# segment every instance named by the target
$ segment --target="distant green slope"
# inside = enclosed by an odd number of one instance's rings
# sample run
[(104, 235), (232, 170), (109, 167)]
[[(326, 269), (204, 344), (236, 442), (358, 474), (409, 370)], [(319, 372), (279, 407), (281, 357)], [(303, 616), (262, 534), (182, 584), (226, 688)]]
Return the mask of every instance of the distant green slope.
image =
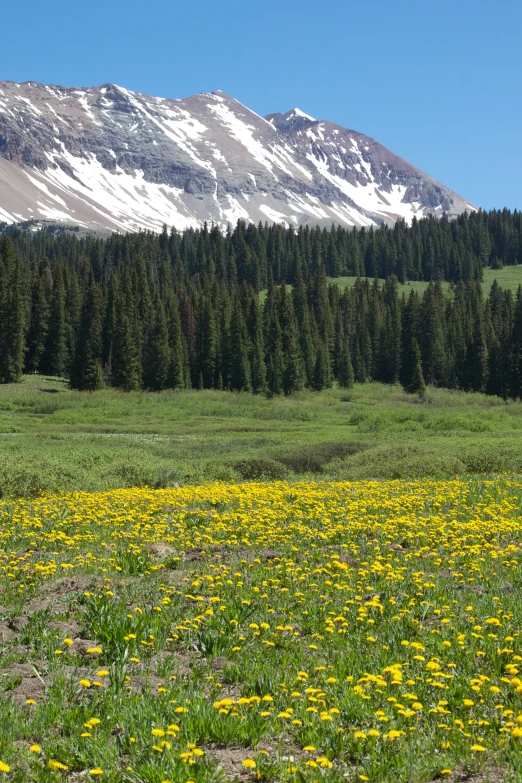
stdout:
[[(495, 278), (502, 288), (509, 289), (513, 291), (517, 290), (519, 285), (522, 285), (522, 265), (516, 266), (508, 266), (498, 270), (494, 270), (488, 268), (484, 270), (484, 275), (483, 286), (485, 294), (488, 294)], [(403, 285), (399, 285), (399, 295), (403, 293), (408, 294), (412, 289), (422, 294), (428, 286), (428, 282), (422, 281), (409, 281)], [(344, 276), (346, 277), (328, 278), (329, 282), (339, 286), (342, 290), (353, 287), (358, 277), (353, 276)], [(260, 293), (260, 299), (262, 303), (266, 296), (266, 289)], [(449, 283), (443, 282), (442, 285), (445, 290), (449, 287)], [(287, 289), (291, 290), (292, 286), (288, 284)]]
[(356, 384), (350, 391), (334, 387), (320, 392), (302, 391), (292, 397), (277, 396), (269, 400), (263, 395), (214, 391), (123, 392), (109, 388), (92, 393), (72, 391), (65, 380), (35, 375), (24, 376), (22, 383), (0, 385), (0, 497), (77, 490), (99, 490), (137, 486), (167, 487), (177, 483), (206, 483), (213, 480), (268, 479), (329, 476), (338, 479), (407, 478), (501, 472), (522, 474), (522, 404), (489, 396), (429, 387), (425, 402), (404, 393), (401, 387), (374, 383)]

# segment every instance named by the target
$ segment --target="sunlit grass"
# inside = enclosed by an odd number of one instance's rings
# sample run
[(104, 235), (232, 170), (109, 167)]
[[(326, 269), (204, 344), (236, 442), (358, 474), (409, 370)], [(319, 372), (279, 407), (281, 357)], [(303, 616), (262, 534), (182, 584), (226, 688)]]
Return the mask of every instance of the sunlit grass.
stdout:
[(483, 395), (430, 388), (424, 403), (403, 393), (401, 387), (378, 384), (357, 385), (349, 391), (333, 388), (320, 393), (304, 392), (286, 399), (215, 391), (165, 392), (157, 394), (143, 392), (123, 393), (111, 388), (90, 394), (71, 391), (63, 380), (27, 375), (21, 383), (0, 387), (0, 490), (3, 495), (29, 495), (44, 491), (100, 490), (133, 486), (167, 487), (178, 484), (258, 478), (269, 479), (321, 476), (338, 479), (442, 477), (465, 474), (487, 474), (494, 471), (522, 473), (522, 405)]

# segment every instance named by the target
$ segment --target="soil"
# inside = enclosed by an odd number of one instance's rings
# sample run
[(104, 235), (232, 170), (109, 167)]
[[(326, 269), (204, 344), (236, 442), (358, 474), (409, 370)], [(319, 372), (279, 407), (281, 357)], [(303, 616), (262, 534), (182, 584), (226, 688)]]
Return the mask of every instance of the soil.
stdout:
[(152, 545), (149, 549), (150, 554), (155, 558), (163, 560), (177, 553), (173, 547), (166, 543), (161, 543), (159, 542)]

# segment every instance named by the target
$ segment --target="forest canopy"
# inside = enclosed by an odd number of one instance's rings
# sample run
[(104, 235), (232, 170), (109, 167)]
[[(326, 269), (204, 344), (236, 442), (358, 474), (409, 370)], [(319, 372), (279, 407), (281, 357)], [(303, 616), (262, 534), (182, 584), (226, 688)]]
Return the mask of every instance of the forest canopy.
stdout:
[[(370, 380), (401, 384), (419, 394), (426, 383), (512, 397), (522, 397), (522, 293), (503, 290), (495, 282), (486, 298), (480, 285), (484, 269), (522, 263), (522, 213), (505, 211), (467, 213), (452, 221), (432, 218), (373, 229), (319, 228), (290, 229), (277, 225), (239, 223), (224, 234), (216, 226), (182, 232), (165, 229), (159, 235), (147, 232), (103, 238), (60, 232), (6, 229), (0, 240), (0, 382), (14, 382), (25, 372), (67, 377), (73, 389), (93, 390), (108, 384), (121, 389), (214, 388), (288, 395), (304, 387), (321, 390), (336, 381), (344, 387)], [(428, 280), (426, 292), (402, 294), (401, 282)], [(360, 278), (351, 289), (342, 290), (328, 279), (346, 275)], [(448, 293), (443, 292), (442, 281), (452, 283)]]

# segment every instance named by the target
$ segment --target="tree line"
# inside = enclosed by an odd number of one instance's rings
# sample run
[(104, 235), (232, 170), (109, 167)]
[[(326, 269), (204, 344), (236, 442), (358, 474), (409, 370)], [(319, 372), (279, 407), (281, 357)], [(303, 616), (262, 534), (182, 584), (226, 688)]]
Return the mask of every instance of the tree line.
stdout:
[[(83, 239), (65, 234), (28, 233), (16, 229), (0, 238), (0, 382), (16, 382), (24, 371), (66, 377), (75, 389), (94, 390), (106, 385), (122, 389), (213, 388), (289, 395), (303, 388), (322, 389), (336, 381), (344, 387), (371, 380), (401, 384), (410, 391), (421, 393), (426, 383), (512, 397), (522, 397), (522, 291), (514, 295), (495, 284), (485, 298), (480, 284), (483, 261), (517, 259), (514, 236), (520, 236), (520, 214), (504, 212), (467, 214), (455, 222), (427, 220), (371, 231), (305, 229), (297, 232), (278, 226), (252, 226), (241, 223), (224, 234), (206, 226), (199, 231), (150, 233)], [(445, 295), (440, 282), (444, 275), (434, 275), (424, 294), (403, 294), (393, 265), (383, 282), (362, 277), (344, 291), (329, 282), (332, 246), (365, 243), (369, 237), (395, 238), (417, 234), (428, 248), (430, 231), (441, 237), (467, 235), (472, 245), (484, 228), (488, 238), (471, 276), (460, 275)], [(336, 249), (341, 265), (348, 257)], [(422, 252), (415, 263), (423, 271)]]
[(257, 291), (266, 289), (270, 281), (294, 283), (298, 268), (306, 279), (323, 264), (328, 277), (351, 276), (383, 278), (395, 274), (399, 281), (436, 281), (481, 280), (484, 267), (500, 268), (507, 265), (522, 264), (522, 212), (505, 210), (465, 213), (450, 222), (445, 216), (414, 219), (410, 226), (399, 220), (393, 227), (349, 229), (341, 226), (289, 229), (281, 225), (249, 224), (241, 221), (224, 233), (215, 226), (187, 230), (182, 233), (165, 228), (159, 235), (148, 232), (124, 235), (115, 234), (105, 238), (90, 236), (84, 237), (49, 226), (41, 231), (22, 230), (18, 227), (4, 227), (4, 232), (11, 236), (22, 262), (34, 265), (47, 258), (49, 262), (66, 261), (84, 281), (88, 270), (92, 272), (96, 281), (106, 288), (112, 270), (141, 255), (151, 287), (155, 286), (164, 266), (175, 267), (178, 280), (188, 283), (204, 271), (214, 275), (231, 287), (246, 281)]

